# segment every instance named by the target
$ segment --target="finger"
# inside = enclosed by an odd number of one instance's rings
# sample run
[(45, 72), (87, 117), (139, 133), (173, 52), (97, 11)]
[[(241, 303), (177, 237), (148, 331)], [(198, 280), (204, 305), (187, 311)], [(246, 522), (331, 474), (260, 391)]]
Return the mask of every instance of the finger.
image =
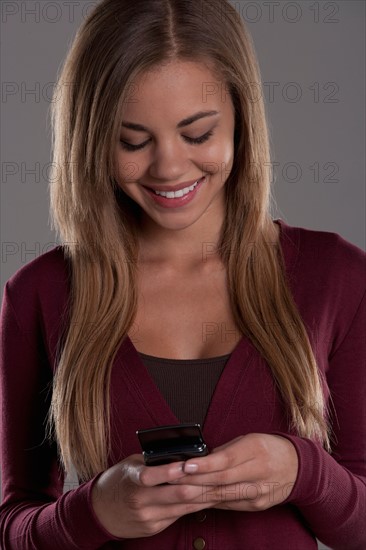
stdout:
[(196, 513), (202, 510), (204, 510), (210, 507), (205, 501), (200, 501), (196, 502), (175, 505), (171, 505), (164, 508), (165, 517), (172, 519), (172, 518), (177, 519), (185, 515)]
[(146, 466), (142, 456), (138, 454), (130, 456), (126, 459), (115, 465), (114, 468), (120, 470), (121, 476), (121, 481), (128, 480), (136, 485), (150, 487), (162, 484), (184, 476), (183, 467), (184, 462), (176, 462), (168, 464), (156, 466)]
[(252, 445), (246, 444), (245, 435), (234, 440), (227, 444), (222, 448), (204, 457), (189, 460), (184, 463), (184, 472), (187, 474), (192, 474), (214, 472), (230, 469), (240, 464), (244, 464), (254, 459), (256, 454), (253, 451)]
[(262, 468), (260, 463), (256, 460), (247, 460), (246, 462), (237, 465), (231, 468), (200, 473), (191, 473), (179, 478), (169, 483), (177, 485), (185, 484), (200, 485), (228, 485), (236, 483), (255, 483), (262, 479)]
[(135, 483), (144, 487), (150, 487), (167, 483), (185, 476), (183, 469), (184, 462), (176, 462), (157, 466), (147, 466), (144, 464), (135, 465)]
[(153, 487), (139, 487), (134, 484), (128, 494), (128, 503), (134, 507), (144, 507), (159, 508), (163, 506), (169, 506), (183, 504), (199, 504), (203, 502), (207, 502), (207, 498), (204, 496), (208, 488), (202, 486), (188, 485), (173, 486), (164, 484)]
[(235, 484), (226, 486), (215, 485), (195, 487), (191, 486), (181, 486), (175, 491), (171, 491), (166, 486), (157, 488), (152, 495), (150, 490), (149, 500), (143, 503), (157, 510), (163, 508), (168, 510), (165, 517), (170, 518), (174, 516), (183, 514), (182, 510), (189, 514), (193, 507), (197, 509), (211, 508), (215, 508), (245, 510), (251, 511), (257, 508), (258, 500), (262, 499), (262, 490), (255, 485), (251, 484)]
[(157, 521), (161, 520), (169, 524), (183, 516), (195, 513), (208, 508), (207, 503), (200, 501), (196, 502), (174, 504), (170, 504), (166, 506), (152, 506), (150, 510), (150, 515), (151, 519)]
[(206, 489), (205, 487), (197, 485), (190, 485), (165, 485), (154, 488), (154, 495), (150, 491), (151, 500), (152, 505), (157, 502), (164, 505), (201, 502)]

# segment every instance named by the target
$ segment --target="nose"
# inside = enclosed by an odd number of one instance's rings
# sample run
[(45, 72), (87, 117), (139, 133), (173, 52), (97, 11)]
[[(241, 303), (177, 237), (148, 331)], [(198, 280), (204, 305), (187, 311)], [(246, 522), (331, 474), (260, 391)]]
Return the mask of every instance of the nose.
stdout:
[(149, 171), (151, 177), (156, 179), (170, 181), (178, 180), (187, 172), (188, 160), (186, 147), (177, 140), (179, 139), (170, 139), (155, 144), (152, 160)]

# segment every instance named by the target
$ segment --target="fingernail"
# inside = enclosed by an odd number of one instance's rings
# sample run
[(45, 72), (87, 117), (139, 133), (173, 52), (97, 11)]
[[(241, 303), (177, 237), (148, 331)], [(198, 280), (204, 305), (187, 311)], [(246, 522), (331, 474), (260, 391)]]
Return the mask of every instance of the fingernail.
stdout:
[(184, 464), (184, 472), (189, 473), (193, 473), (197, 471), (198, 467), (198, 465), (194, 463)]
[(173, 472), (175, 472), (177, 474), (182, 474), (182, 473), (184, 470), (184, 462), (178, 464), (177, 465), (174, 469)]

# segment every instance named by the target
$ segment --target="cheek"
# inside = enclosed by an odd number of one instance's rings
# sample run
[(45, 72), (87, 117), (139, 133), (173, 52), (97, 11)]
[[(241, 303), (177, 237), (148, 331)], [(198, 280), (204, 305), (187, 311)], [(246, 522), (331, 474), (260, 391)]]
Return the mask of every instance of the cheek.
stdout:
[(127, 157), (129, 156), (118, 154), (120, 155), (116, 155), (116, 180), (120, 183), (121, 187), (128, 187), (128, 184), (134, 182), (139, 178), (141, 171), (141, 163), (135, 157), (133, 161)]
[(225, 146), (222, 149), (222, 161), (225, 165), (227, 169), (231, 168), (233, 163), (234, 153), (234, 146), (233, 142), (229, 140), (225, 142)]
[(205, 152), (204, 157), (203, 169), (209, 173), (226, 174), (228, 175), (232, 167), (233, 163), (233, 155), (234, 151), (232, 142), (226, 138), (219, 142), (211, 145)]

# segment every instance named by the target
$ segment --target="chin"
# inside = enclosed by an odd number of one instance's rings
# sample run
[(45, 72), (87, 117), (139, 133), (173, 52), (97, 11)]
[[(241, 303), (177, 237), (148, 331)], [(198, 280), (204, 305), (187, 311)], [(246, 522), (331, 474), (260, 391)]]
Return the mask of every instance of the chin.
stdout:
[(163, 229), (174, 231), (184, 230), (192, 225), (196, 222), (196, 220), (176, 221), (172, 220), (170, 221), (166, 221), (156, 220), (152, 218), (149, 219), (158, 226)]
[(203, 213), (201, 214), (192, 215), (192, 213), (179, 213), (175, 212), (170, 214), (165, 212), (160, 216), (155, 213), (151, 215), (146, 209), (143, 214), (148, 224), (154, 224), (160, 228), (168, 230), (177, 231), (185, 229), (193, 225), (202, 217)]

